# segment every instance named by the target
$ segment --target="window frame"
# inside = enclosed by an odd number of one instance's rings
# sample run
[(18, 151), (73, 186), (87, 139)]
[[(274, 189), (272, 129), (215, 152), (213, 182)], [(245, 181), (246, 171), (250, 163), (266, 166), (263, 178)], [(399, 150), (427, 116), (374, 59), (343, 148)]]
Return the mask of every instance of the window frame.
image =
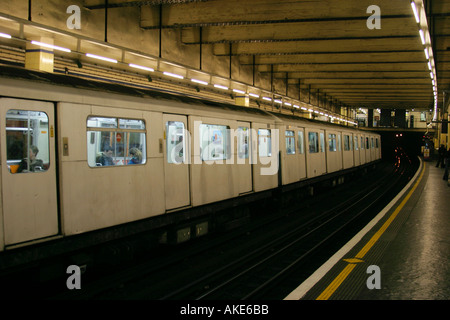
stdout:
[[(87, 149), (87, 163), (90, 168), (121, 167), (127, 167), (131, 165), (135, 166), (138, 165), (146, 165), (147, 161), (147, 125), (145, 119), (140, 119), (116, 116), (92, 115), (88, 115), (86, 119)], [(121, 160), (127, 163), (119, 164), (115, 163), (112, 165), (99, 166), (97, 161), (94, 166), (90, 166), (89, 159), (91, 155), (88, 143), (96, 145), (100, 143), (100, 147), (98, 151), (97, 150), (95, 155), (96, 161), (98, 157), (97, 153), (102, 152), (102, 132), (108, 132), (114, 134), (113, 145), (108, 146), (114, 149), (113, 161), (121, 161), (116, 158), (124, 158)], [(129, 155), (130, 147), (130, 136), (134, 133), (143, 134), (144, 140), (140, 145), (139, 151), (143, 152), (141, 162), (136, 164), (130, 163)], [(115, 126), (90, 126), (88, 121), (96, 119), (94, 118), (105, 119), (115, 119)], [(130, 120), (139, 121), (143, 127), (142, 129), (126, 128), (121, 127), (121, 120)], [(124, 134), (124, 140), (123, 145), (127, 147), (123, 151), (123, 155), (117, 155), (117, 134)], [(100, 133), (100, 142), (91, 143), (87, 141), (92, 141), (92, 134), (97, 134)], [(142, 139), (141, 135), (140, 139)]]

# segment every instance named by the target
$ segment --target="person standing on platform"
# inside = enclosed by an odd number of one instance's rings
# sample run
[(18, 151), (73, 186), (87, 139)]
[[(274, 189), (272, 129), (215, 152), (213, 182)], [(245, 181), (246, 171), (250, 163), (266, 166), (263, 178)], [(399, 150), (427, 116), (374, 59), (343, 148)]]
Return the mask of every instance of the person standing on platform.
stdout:
[(439, 167), (439, 163), (441, 166), (441, 168), (444, 168), (445, 164), (445, 160), (446, 152), (447, 152), (445, 147), (442, 143), (440, 147), (438, 150), (438, 160), (436, 166), (437, 167)]

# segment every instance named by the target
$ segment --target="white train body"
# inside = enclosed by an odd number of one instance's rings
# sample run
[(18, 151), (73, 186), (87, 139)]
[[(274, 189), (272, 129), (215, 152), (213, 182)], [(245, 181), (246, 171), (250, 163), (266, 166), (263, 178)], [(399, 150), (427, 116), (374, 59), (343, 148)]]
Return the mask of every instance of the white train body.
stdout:
[[(184, 208), (194, 207), (278, 187), (280, 174), (281, 184), (286, 185), (361, 165), (381, 158), (380, 135), (350, 128), (252, 109), (179, 98), (144, 97), (97, 90), (91, 90), (34, 81), (0, 77), (1, 182), (0, 229), (0, 251), (60, 237), (65, 237), (161, 215)], [(38, 171), (16, 173), (19, 161), (18, 156), (30, 149), (31, 144), (38, 144), (40, 158), (44, 164)], [(113, 165), (101, 165), (101, 155), (109, 144), (113, 148)], [(143, 157), (139, 164), (131, 165), (130, 148), (138, 148)], [(24, 118), (36, 117), (37, 111), (43, 118), (37, 121), (42, 127)]]

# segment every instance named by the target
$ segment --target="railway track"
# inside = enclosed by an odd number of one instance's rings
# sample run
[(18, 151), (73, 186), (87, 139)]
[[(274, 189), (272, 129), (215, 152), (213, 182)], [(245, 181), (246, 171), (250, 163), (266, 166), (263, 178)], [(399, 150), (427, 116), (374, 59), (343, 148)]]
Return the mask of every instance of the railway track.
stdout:
[[(298, 270), (306, 260), (310, 261), (317, 252), (363, 214), (364, 210), (356, 209), (360, 204), (367, 204), (367, 199), (373, 198), (382, 199), (390, 189), (386, 188), (386, 183), (394, 176), (401, 180), (407, 169), (400, 167), (385, 167), (366, 175), (366, 179), (373, 182), (362, 188), (357, 180), (333, 189), (331, 193), (321, 194), (306, 200), (293, 208), (279, 208), (280, 214), (266, 215), (242, 228), (217, 236), (208, 236), (183, 244), (133, 262), (122, 268), (91, 279), (83, 276), (82, 290), (54, 291), (45, 297), (52, 299), (225, 299), (248, 299), (271, 298), (276, 296), (274, 288), (286, 289), (295, 280), (287, 281), (287, 285), (281, 283), (295, 273), (297, 278), (306, 271)], [(324, 210), (333, 202), (337, 203), (333, 209)], [(381, 188), (384, 192), (376, 193)], [(339, 201), (344, 196), (346, 201)]]

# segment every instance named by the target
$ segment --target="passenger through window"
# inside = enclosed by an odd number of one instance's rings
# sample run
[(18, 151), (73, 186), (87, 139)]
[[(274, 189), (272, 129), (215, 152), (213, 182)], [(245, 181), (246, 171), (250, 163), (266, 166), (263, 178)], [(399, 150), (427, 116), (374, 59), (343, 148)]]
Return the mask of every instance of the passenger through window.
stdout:
[(49, 120), (46, 112), (21, 110), (9, 110), (6, 114), (6, 132), (7, 154), (7, 164), (8, 168), (11, 173), (21, 173), (40, 172), (48, 170), (50, 165), (49, 146)]
[(137, 164), (146, 164), (146, 137), (145, 124), (144, 120), (101, 117), (92, 116), (87, 118), (87, 143), (88, 165), (92, 167), (117, 166)]

